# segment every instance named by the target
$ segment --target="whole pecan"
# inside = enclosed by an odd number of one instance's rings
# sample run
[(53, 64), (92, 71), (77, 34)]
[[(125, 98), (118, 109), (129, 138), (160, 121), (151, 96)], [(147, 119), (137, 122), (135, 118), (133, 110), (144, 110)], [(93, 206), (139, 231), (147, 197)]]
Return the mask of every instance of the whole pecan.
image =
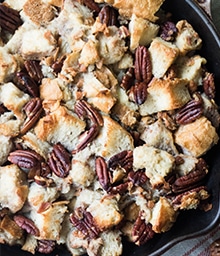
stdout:
[(152, 65), (150, 55), (148, 50), (147, 47), (143, 46), (139, 46), (136, 50), (135, 55), (135, 64), (134, 62), (135, 70), (135, 77), (139, 83), (143, 81), (147, 84), (149, 83), (152, 77)]
[(77, 102), (74, 109), (76, 113), (80, 118), (84, 118), (91, 119), (92, 123), (93, 123), (99, 126), (103, 126), (103, 120), (102, 116), (94, 107), (84, 100), (79, 100), (81, 101), (77, 101)]
[(98, 177), (99, 182), (103, 189), (107, 191), (111, 188), (111, 178), (110, 174), (106, 161), (101, 157), (97, 157), (95, 163), (95, 167), (96, 173)]
[(205, 93), (210, 99), (214, 99), (215, 97), (216, 90), (215, 86), (214, 75), (213, 73), (206, 72), (202, 82), (204, 91)]
[(137, 219), (134, 224), (132, 234), (134, 241), (135, 244), (139, 246), (144, 244), (149, 240), (153, 238), (155, 233), (152, 229), (152, 225), (150, 223), (146, 223), (144, 218), (142, 218), (142, 214), (140, 213)]
[(134, 76), (134, 68), (130, 67), (127, 71), (123, 77), (121, 82), (120, 85), (124, 90), (128, 91), (134, 83), (135, 79)]
[(196, 187), (197, 186), (203, 181), (206, 176), (208, 172), (206, 163), (205, 162), (202, 158), (200, 158), (194, 170), (193, 170), (187, 174), (176, 179), (175, 181), (172, 185), (172, 191), (175, 193), (181, 193), (189, 190)]
[(8, 157), (8, 160), (14, 164), (18, 165), (19, 167), (28, 169), (35, 168), (39, 167), (40, 169), (40, 163), (45, 160), (39, 155), (39, 154), (32, 150), (16, 150), (12, 152), (11, 152)]
[(56, 244), (56, 242), (52, 240), (38, 240), (37, 243), (37, 248), (36, 250), (41, 253), (45, 254), (49, 254), (53, 252), (55, 248)]
[(24, 65), (30, 77), (39, 84), (42, 80), (44, 76), (43, 75), (40, 64), (40, 61), (34, 60), (26, 60), (24, 63)]
[(18, 11), (11, 8), (3, 4), (0, 4), (0, 25), (2, 29), (6, 30), (12, 34), (17, 30), (19, 26), (23, 23), (19, 13)]
[(108, 26), (117, 26), (118, 24), (118, 13), (116, 9), (111, 6), (107, 5), (104, 5), (100, 11), (98, 16), (99, 16), (100, 21), (102, 24), (106, 24)]
[(180, 109), (177, 111), (176, 116), (176, 122), (179, 124), (183, 125), (191, 123), (200, 117), (203, 113), (203, 101), (200, 95), (198, 94), (196, 94), (196, 98), (190, 101)]
[(94, 12), (95, 16), (97, 16), (100, 11), (100, 8), (98, 4), (93, 0), (79, 0), (80, 3), (85, 5), (86, 6), (92, 11)]
[(133, 151), (129, 150), (125, 150), (121, 152), (112, 156), (109, 160), (108, 163), (108, 167), (111, 169), (117, 169), (115, 168), (120, 167), (126, 170), (126, 172), (130, 172), (133, 168)]
[(34, 236), (39, 236), (40, 233), (38, 228), (36, 226), (33, 221), (26, 217), (22, 215), (15, 215), (14, 218), (14, 220), (19, 227), (23, 229), (29, 234), (33, 235)]
[(147, 97), (147, 86), (146, 82), (139, 82), (137, 83), (130, 88), (128, 96), (129, 96), (129, 99), (139, 105), (143, 104), (146, 101)]
[(39, 119), (40, 116), (43, 111), (42, 102), (42, 101), (40, 98), (36, 97), (37, 98), (32, 98), (24, 107), (23, 109), (25, 112), (27, 116), (27, 117), (21, 129), (20, 133), (23, 134), (24, 134), (34, 126)]
[(140, 186), (144, 184), (148, 181), (148, 177), (146, 175), (144, 171), (140, 170), (139, 170), (135, 172), (133, 171), (129, 172), (128, 177), (129, 180), (135, 185)]
[(160, 30), (160, 36), (163, 40), (168, 41), (173, 41), (175, 38), (177, 34), (178, 30), (175, 24), (176, 23), (174, 23), (170, 21), (167, 21), (162, 24), (161, 23)]
[(37, 84), (34, 79), (33, 79), (29, 76), (30, 75), (24, 72), (18, 72), (17, 75), (18, 83), (22, 86), (21, 89), (22, 89), (26, 92), (28, 93), (33, 97), (39, 97), (39, 88)]
[(57, 176), (61, 178), (66, 178), (64, 177), (68, 176), (71, 166), (71, 158), (69, 153), (61, 143), (58, 143), (53, 146), (53, 149), (48, 159), (48, 164), (53, 173)]
[(96, 225), (95, 224), (94, 219), (91, 213), (87, 211), (81, 207), (80, 207), (76, 209), (75, 212), (70, 215), (70, 220), (74, 227), (75, 227), (80, 231), (87, 237), (91, 239), (93, 239), (97, 238), (100, 232), (100, 231)]

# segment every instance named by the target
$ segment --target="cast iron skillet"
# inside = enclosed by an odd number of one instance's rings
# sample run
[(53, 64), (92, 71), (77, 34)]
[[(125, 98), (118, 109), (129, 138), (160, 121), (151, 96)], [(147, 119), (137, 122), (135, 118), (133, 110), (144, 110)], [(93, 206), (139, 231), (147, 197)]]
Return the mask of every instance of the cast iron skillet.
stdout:
[[(206, 159), (210, 167), (211, 172), (207, 181), (207, 185), (212, 195), (212, 202), (213, 206), (212, 210), (205, 212), (198, 210), (194, 210), (186, 211), (179, 215), (175, 224), (170, 231), (163, 234), (157, 235), (150, 241), (147, 244), (140, 247), (126, 243), (124, 243), (124, 256), (153, 256), (160, 255), (176, 243), (186, 239), (195, 237), (206, 233), (215, 227), (219, 223), (220, 209), (220, 145), (216, 145), (207, 156)], [(207, 66), (209, 71), (214, 73), (217, 87), (217, 94), (216, 101), (219, 106), (220, 104), (220, 40), (214, 27), (211, 21), (203, 11), (191, 0), (166, 0), (163, 8), (170, 11), (176, 20), (187, 19), (193, 26), (203, 40), (203, 46), (200, 52), (200, 54), (206, 58), (208, 62)], [(29, 256), (32, 254), (22, 251), (16, 247), (11, 247), (4, 245), (0, 245), (0, 255), (5, 256), (12, 256), (16, 255), (23, 256)], [(47, 256), (71, 256), (64, 248), (60, 248)], [(43, 256), (37, 253), (36, 256)]]

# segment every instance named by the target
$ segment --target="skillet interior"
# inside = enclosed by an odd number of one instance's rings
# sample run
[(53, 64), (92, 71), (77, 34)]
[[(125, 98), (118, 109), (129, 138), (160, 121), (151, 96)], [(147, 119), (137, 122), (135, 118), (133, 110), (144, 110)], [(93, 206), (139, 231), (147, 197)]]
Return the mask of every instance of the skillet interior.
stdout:
[[(181, 214), (177, 219), (177, 221), (171, 230), (162, 235), (155, 236), (150, 242), (143, 246), (139, 247), (125, 243), (124, 246), (124, 251), (123, 255), (130, 256), (136, 255), (137, 256), (151, 256), (159, 255), (166, 250), (178, 242), (185, 239), (201, 235), (207, 232), (215, 226), (218, 222), (218, 218), (220, 215), (220, 200), (219, 196), (220, 178), (220, 152), (220, 145), (216, 145), (207, 156), (207, 161), (210, 167), (211, 173), (207, 185), (212, 194), (212, 201), (213, 207), (211, 211), (205, 212), (197, 210), (187, 211)], [(209, 71), (214, 73), (217, 87), (217, 94), (216, 101), (219, 106), (220, 104), (220, 88), (220, 40), (212, 23), (207, 17), (205, 13), (192, 1), (188, 0), (167, 0), (163, 7), (165, 10), (169, 10), (173, 15), (175, 20), (183, 19), (187, 19), (193, 26), (203, 40), (203, 45), (200, 54), (206, 58), (208, 62), (207, 66)], [(0, 255), (15, 256), (13, 255), (26, 256), (32, 255), (30, 253), (24, 252), (16, 247), (9, 247), (4, 245), (0, 245)], [(53, 256), (57, 255), (62, 256), (69, 256), (70, 254), (61, 248), (62, 249), (58, 250), (47, 256)], [(36, 256), (42, 256), (42, 254), (36, 254)]]
[[(212, 194), (212, 201), (213, 207), (211, 211), (205, 212), (199, 210), (195, 210), (183, 212), (178, 216), (177, 221), (170, 231), (165, 233), (166, 234), (156, 236), (150, 243), (139, 248), (135, 247), (132, 252), (132, 248), (127, 249), (124, 255), (155, 256), (160, 254), (175, 244), (183, 240), (199, 236), (206, 233), (214, 227), (219, 222), (220, 210), (220, 156), (220, 145), (218, 145), (212, 149), (207, 156), (207, 161), (210, 167), (211, 174), (207, 183), (207, 185)], [(220, 85), (220, 38), (212, 22), (202, 10), (197, 6), (193, 0), (167, 0), (164, 5), (164, 9), (169, 11), (173, 14), (174, 20), (186, 19), (190, 22), (203, 40), (203, 46), (200, 52), (200, 54), (206, 58), (208, 63), (207, 68), (215, 74), (216, 90), (217, 92), (216, 97), (216, 101), (219, 106), (220, 102), (220, 89), (218, 85)]]

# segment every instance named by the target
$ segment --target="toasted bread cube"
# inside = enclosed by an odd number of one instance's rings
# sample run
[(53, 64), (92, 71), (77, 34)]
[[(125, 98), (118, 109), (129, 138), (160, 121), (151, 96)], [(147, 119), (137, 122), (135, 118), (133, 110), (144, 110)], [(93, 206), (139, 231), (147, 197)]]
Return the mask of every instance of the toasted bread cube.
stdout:
[(133, 13), (139, 17), (147, 19), (153, 22), (155, 22), (158, 18), (155, 14), (157, 12), (164, 1), (165, 0), (144, 0), (146, 1), (140, 0), (135, 0), (137, 1), (129, 0), (95, 0), (95, 2), (102, 3), (100, 2), (105, 2), (109, 4), (118, 9), (119, 9), (119, 13), (123, 16), (127, 17), (131, 17)]
[(123, 217), (123, 215), (120, 211), (119, 209), (117, 200), (114, 198), (104, 198), (104, 196), (101, 200), (97, 200), (92, 203), (87, 209), (89, 211), (90, 211), (94, 219), (96, 224), (100, 229), (100, 230), (104, 230), (109, 229), (118, 224), (119, 224)]
[(0, 83), (7, 82), (11, 79), (12, 79), (14, 75), (17, 70), (18, 66), (18, 61), (17, 61), (15, 56), (7, 52), (7, 50), (2, 47), (0, 47)]
[(177, 214), (177, 213), (167, 199), (163, 197), (160, 197), (159, 201), (156, 203), (152, 211), (152, 218), (150, 221), (150, 222), (152, 225), (152, 230), (157, 233), (165, 232), (169, 230), (172, 226), (176, 220)]
[(181, 20), (176, 24), (177, 30), (178, 28), (178, 33), (176, 37), (175, 43), (178, 48), (179, 48), (181, 54), (184, 55), (191, 51), (200, 49), (202, 44), (202, 41), (197, 32), (193, 29), (192, 25), (188, 23), (189, 22), (185, 20)]
[(53, 203), (44, 211), (31, 211), (30, 213), (30, 217), (34, 222), (40, 233), (39, 238), (39, 239), (54, 240), (59, 240), (60, 236), (60, 234), (65, 213), (67, 212), (67, 205), (66, 207), (67, 202), (65, 201), (58, 201)]
[(159, 28), (159, 26), (149, 21), (149, 20), (138, 17), (134, 14), (133, 14), (131, 18), (131, 20), (129, 24), (130, 40), (130, 50), (133, 51), (140, 45), (144, 45), (146, 46), (150, 44), (153, 39), (154, 38), (155, 38), (158, 32)]
[(139, 146), (134, 149), (133, 154), (134, 159), (133, 162), (134, 169), (136, 170), (145, 168), (145, 172), (146, 176), (150, 179), (150, 181), (153, 186), (157, 186), (164, 183), (164, 177), (171, 172), (174, 164), (174, 157), (170, 154), (163, 150), (158, 149), (144, 144), (143, 146)]
[(148, 89), (148, 93), (146, 101), (141, 105), (140, 106), (140, 114), (143, 116), (166, 110), (173, 110), (181, 107), (187, 103), (191, 98), (187, 87), (188, 81), (183, 79), (158, 79), (154, 78), (150, 83)]
[(40, 59), (47, 56), (51, 55), (55, 49), (57, 45), (57, 43), (54, 37), (50, 31), (43, 28), (39, 29), (39, 28), (35, 29), (31, 29), (26, 31), (24, 31), (22, 38), (20, 52), (21, 50), (21, 55), (26, 59)]
[(30, 96), (19, 89), (18, 88), (18, 87), (11, 82), (3, 84), (0, 88), (0, 100), (4, 105), (6, 107), (13, 112), (15, 116), (21, 119), (24, 115), (22, 111), (23, 106), (30, 100)]
[(211, 123), (206, 117), (203, 116), (191, 123), (185, 125), (181, 125), (174, 135), (175, 137), (175, 143), (179, 145), (182, 149), (184, 154), (193, 155), (191, 156), (198, 157), (206, 153), (213, 145), (217, 144), (219, 138), (215, 128), (213, 127)]
[(94, 142), (93, 146), (95, 151), (96, 151), (102, 156), (107, 159), (116, 154), (122, 152), (120, 151), (129, 150), (133, 150), (134, 147), (133, 140), (132, 136), (123, 128), (115, 121), (108, 116), (103, 116), (104, 121), (104, 125), (101, 129), (100, 133), (97, 138)]
[(3, 207), (9, 208), (13, 214), (20, 210), (23, 206), (26, 200), (28, 193), (28, 186), (26, 183), (26, 174), (16, 165), (13, 164), (9, 165), (0, 167), (0, 205)]
[(41, 140), (53, 143), (57, 143), (60, 142), (65, 147), (69, 150), (73, 150), (76, 146), (78, 141), (78, 137), (80, 133), (84, 131), (86, 125), (84, 121), (80, 120), (74, 113), (70, 111), (66, 108), (62, 106), (58, 108), (53, 112), (40, 119), (34, 130), (38, 138)]
[(163, 77), (169, 68), (174, 62), (178, 56), (179, 54), (179, 50), (176, 45), (169, 42), (167, 42), (162, 39), (158, 37), (154, 38), (150, 45), (149, 50), (150, 55), (151, 57), (152, 67), (152, 71), (153, 75), (157, 78), (159, 78)]

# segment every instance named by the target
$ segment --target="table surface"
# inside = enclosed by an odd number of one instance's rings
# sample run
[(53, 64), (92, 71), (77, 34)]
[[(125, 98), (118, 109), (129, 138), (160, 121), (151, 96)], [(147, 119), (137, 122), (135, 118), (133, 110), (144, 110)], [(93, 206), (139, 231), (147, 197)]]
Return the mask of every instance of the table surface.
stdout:
[[(209, 233), (197, 238), (186, 240), (179, 243), (174, 246), (169, 250), (160, 256), (210, 256), (210, 245), (215, 241), (220, 238), (220, 223), (216, 228)], [(214, 23), (220, 35), (220, 0), (212, 0), (211, 3), (211, 12), (213, 20)], [(214, 256), (220, 256), (220, 253), (219, 253)]]

